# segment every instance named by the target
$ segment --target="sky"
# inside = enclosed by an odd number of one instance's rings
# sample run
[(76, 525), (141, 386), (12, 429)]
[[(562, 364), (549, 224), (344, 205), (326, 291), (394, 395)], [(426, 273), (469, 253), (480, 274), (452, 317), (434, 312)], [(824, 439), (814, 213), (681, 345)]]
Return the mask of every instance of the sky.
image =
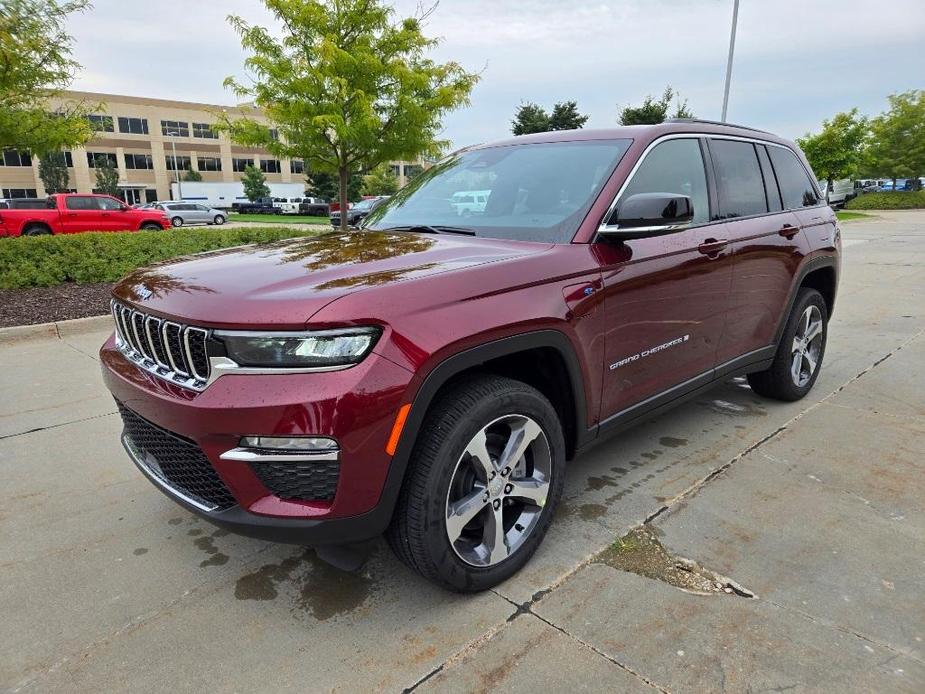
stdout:
[[(525, 100), (551, 108), (556, 101), (577, 100), (580, 111), (591, 116), (586, 127), (616, 126), (620, 107), (639, 104), (646, 95), (658, 96), (670, 83), (699, 118), (720, 119), (733, 0), (442, 0), (425, 25), (425, 34), (442, 39), (431, 56), (442, 61), (453, 60), (482, 75), (468, 106), (445, 117), (443, 136), (456, 147), (507, 137), (516, 107)], [(925, 44), (925, 8), (920, 0), (741, 0), (728, 120), (794, 138), (819, 129), (822, 120), (854, 106), (869, 116), (885, 110), (887, 94), (925, 87), (922, 54)], [(71, 87), (80, 90), (221, 104), (236, 104), (235, 96), (221, 85), (227, 75), (243, 75), (244, 51), (225, 17), (236, 13), (249, 22), (273, 28), (275, 21), (258, 0), (95, 0), (93, 9), (70, 18), (68, 29), (75, 40), (74, 53), (83, 68)], [(419, 13), (419, 0), (394, 0), (396, 17)]]

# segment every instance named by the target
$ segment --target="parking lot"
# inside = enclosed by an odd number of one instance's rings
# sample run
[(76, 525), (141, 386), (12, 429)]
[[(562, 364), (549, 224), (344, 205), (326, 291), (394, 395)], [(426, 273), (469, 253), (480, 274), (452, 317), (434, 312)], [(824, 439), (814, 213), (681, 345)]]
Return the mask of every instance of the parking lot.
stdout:
[[(382, 542), (361, 573), (343, 573), (319, 561), (312, 551), (224, 534), (176, 506), (142, 478), (119, 445), (120, 420), (100, 378), (96, 351), (107, 335), (100, 331), (0, 345), (3, 392), (0, 413), (0, 690), (15, 692), (102, 691), (487, 691), (925, 691), (925, 212), (893, 213), (841, 224), (846, 241), (842, 279), (821, 377), (806, 400), (788, 404), (762, 400), (738, 378), (599, 447), (571, 464), (564, 501), (542, 548), (522, 572), (495, 590), (468, 596), (447, 594), (401, 566)], [(647, 520), (653, 537), (684, 566), (689, 559), (736, 588), (701, 594), (669, 585), (644, 565), (637, 574), (616, 568), (610, 544)]]

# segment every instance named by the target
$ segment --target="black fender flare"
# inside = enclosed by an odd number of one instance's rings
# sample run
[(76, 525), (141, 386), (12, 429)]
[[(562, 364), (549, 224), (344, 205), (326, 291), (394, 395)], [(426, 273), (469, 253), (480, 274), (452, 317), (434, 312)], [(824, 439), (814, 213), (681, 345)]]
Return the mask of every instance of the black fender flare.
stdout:
[[(779, 344), (784, 330), (803, 282), (810, 273), (825, 268), (831, 268), (836, 274), (836, 294), (837, 292), (838, 274), (836, 260), (833, 255), (824, 255), (811, 258), (802, 264), (796, 273), (786, 305), (786, 309), (781, 315), (774, 336), (774, 343), (775, 349)], [(834, 293), (833, 295), (833, 306), (834, 304)]]

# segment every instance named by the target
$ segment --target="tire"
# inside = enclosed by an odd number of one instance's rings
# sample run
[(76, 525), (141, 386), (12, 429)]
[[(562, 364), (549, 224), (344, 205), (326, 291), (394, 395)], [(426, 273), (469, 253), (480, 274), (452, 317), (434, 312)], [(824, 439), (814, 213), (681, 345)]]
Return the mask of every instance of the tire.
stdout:
[(141, 225), (140, 229), (143, 231), (162, 231), (163, 229), (158, 223), (149, 222)]
[(222, 215), (216, 215), (213, 220), (214, 225), (223, 225), (225, 222), (225, 217)]
[[(772, 365), (765, 371), (748, 374), (747, 379), (750, 386), (759, 395), (783, 401), (794, 401), (803, 398), (812, 388), (821, 370), (827, 338), (828, 322), (828, 310), (822, 295), (814, 289), (800, 289), (785, 327)], [(815, 335), (808, 341), (804, 340), (808, 325)], [(817, 323), (819, 327), (813, 328)]]
[[(394, 515), (386, 536), (394, 552), (403, 562), (429, 580), (456, 592), (483, 591), (509, 578), (525, 565), (541, 542), (554, 515), (564, 484), (565, 447), (561, 424), (552, 405), (539, 391), (521, 382), (498, 376), (478, 375), (462, 379), (434, 402), (419, 432)], [(529, 440), (523, 456), (505, 461), (501, 456), (507, 443), (524, 432)], [(483, 463), (467, 451), (480, 448), (489, 459)], [(450, 506), (463, 510), (451, 525)], [(503, 536), (500, 543), (495, 522), (500, 516)]]
[(46, 226), (39, 224), (34, 224), (26, 227), (21, 233), (22, 236), (28, 236), (32, 237), (36, 236), (51, 235), (51, 230)]
[(182, 218), (178, 216), (176, 216), (171, 219), (171, 224), (174, 228), (178, 228), (183, 226), (184, 222)]

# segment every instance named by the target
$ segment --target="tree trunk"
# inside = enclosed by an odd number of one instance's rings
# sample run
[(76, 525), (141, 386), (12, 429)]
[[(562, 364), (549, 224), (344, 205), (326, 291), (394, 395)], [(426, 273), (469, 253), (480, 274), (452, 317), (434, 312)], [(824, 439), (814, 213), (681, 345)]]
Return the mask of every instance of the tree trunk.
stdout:
[(343, 165), (339, 167), (339, 193), (340, 215), (340, 229), (345, 232), (348, 227), (347, 221), (348, 217), (347, 185), (349, 172), (347, 167)]

